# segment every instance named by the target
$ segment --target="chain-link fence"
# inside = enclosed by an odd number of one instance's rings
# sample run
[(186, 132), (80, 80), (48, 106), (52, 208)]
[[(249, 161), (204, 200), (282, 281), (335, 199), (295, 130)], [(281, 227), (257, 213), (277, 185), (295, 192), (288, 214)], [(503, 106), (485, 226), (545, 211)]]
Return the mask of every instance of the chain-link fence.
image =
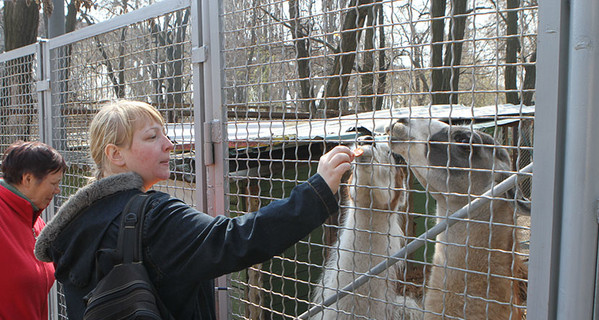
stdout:
[(37, 88), (38, 80), (38, 71), (37, 58), (39, 45), (31, 45), (16, 52), (2, 54), (0, 69), (0, 89), (2, 93), (0, 100), (0, 151), (3, 154), (6, 147), (16, 140), (20, 140), (27, 141), (40, 139), (40, 128), (41, 124), (39, 118), (40, 111), (38, 105), (38, 92)]
[[(223, 52), (225, 64), (225, 98), (230, 124), (229, 182), (232, 214), (243, 214), (288, 194), (291, 188), (314, 174), (319, 155), (336, 144), (362, 145), (367, 155), (357, 161), (340, 194), (342, 206), (339, 215), (282, 255), (231, 277), (232, 318), (275, 319), (311, 316), (315, 319), (392, 319), (433, 317), (482, 319), (492, 314), (505, 319), (526, 313), (527, 253), (530, 219), (513, 209), (496, 209), (518, 198), (495, 194), (487, 217), (462, 219), (457, 224), (426, 240), (421, 247), (354, 289), (345, 288), (402, 249), (409, 242), (477, 198), (499, 181), (472, 181), (487, 169), (490, 175), (519, 175), (517, 194), (530, 196), (530, 175), (517, 173), (532, 161), (532, 129), (534, 106), (534, 79), (537, 8), (535, 2), (397, 1), (239, 1), (223, 3)], [(394, 120), (415, 118), (438, 119), (453, 125), (464, 125), (468, 133), (477, 129), (488, 133), (498, 143), (491, 153), (509, 153), (510, 165), (500, 170), (490, 158), (483, 164), (476, 162), (477, 150), (487, 148), (475, 141), (470, 153), (452, 154), (442, 163), (415, 163), (408, 153), (399, 161), (380, 150), (389, 148), (386, 141), (377, 139)], [(432, 172), (436, 166), (459, 176), (453, 157), (463, 157), (463, 188), (455, 191), (449, 174), (445, 190), (433, 189), (417, 168)], [(435, 210), (436, 198), (454, 198), (450, 209), (445, 205)], [(447, 150), (458, 148), (455, 140), (449, 140)], [(466, 232), (465, 238), (454, 237), (457, 232)], [(370, 142), (365, 135), (375, 135), (375, 143)], [(506, 243), (499, 247), (496, 243), (500, 237)]]

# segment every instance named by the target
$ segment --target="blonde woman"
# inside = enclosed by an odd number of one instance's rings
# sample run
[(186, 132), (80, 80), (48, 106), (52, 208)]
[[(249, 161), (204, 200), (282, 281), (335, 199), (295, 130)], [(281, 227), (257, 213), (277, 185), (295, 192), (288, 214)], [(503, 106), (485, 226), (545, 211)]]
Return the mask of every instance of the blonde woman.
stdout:
[[(317, 173), (306, 182), (294, 188), (289, 198), (273, 202), (256, 212), (233, 218), (223, 216), (213, 217), (197, 211), (183, 202), (164, 193), (159, 194), (157, 202), (147, 214), (143, 231), (143, 260), (162, 301), (176, 319), (215, 319), (214, 278), (264, 261), (281, 252), (304, 237), (339, 209), (334, 194), (338, 188), (342, 174), (349, 169), (354, 156), (347, 147), (337, 147), (321, 157)], [(98, 281), (97, 274), (106, 274), (112, 265), (108, 263), (99, 266), (100, 270), (96, 270), (95, 259), (97, 250), (115, 248), (121, 210), (133, 195), (147, 191), (156, 183), (169, 177), (169, 155), (174, 146), (165, 134), (164, 120), (157, 110), (143, 102), (121, 101), (104, 106), (94, 118), (90, 128), (91, 153), (97, 168), (96, 181), (81, 189), (66, 202), (39, 237), (35, 251), (37, 258), (43, 261), (53, 261), (56, 266), (56, 277), (64, 286), (69, 319), (81, 319), (85, 308), (83, 297), (93, 289)]]

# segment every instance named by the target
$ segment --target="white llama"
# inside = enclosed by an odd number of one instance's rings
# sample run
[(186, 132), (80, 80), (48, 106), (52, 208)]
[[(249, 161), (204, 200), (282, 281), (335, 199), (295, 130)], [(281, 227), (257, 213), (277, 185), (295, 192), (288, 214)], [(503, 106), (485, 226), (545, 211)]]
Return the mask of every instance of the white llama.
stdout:
[[(356, 158), (350, 180), (350, 195), (344, 206), (341, 227), (337, 242), (330, 251), (320, 283), (316, 287), (313, 301), (319, 304), (353, 281), (389, 256), (401, 249), (405, 243), (404, 230), (406, 223), (405, 211), (406, 205), (404, 169), (398, 167), (387, 143), (371, 143), (361, 146), (364, 152), (362, 156)], [(403, 263), (397, 263), (348, 295), (337, 301), (323, 311), (310, 318), (313, 319), (422, 319), (420, 308), (414, 299), (400, 294), (401, 286), (398, 280), (403, 273)]]
[[(431, 273), (426, 285), (424, 301), (426, 319), (522, 319), (523, 315), (521, 297), (525, 294), (518, 279), (526, 276), (525, 266), (517, 254), (518, 248), (517, 230), (514, 226), (516, 217), (514, 207), (519, 207), (520, 203), (513, 203), (513, 189), (510, 194), (498, 195), (488, 205), (470, 213), (467, 220), (459, 221), (437, 236)], [(436, 120), (414, 119), (398, 121), (386, 130), (391, 135), (393, 151), (403, 155), (415, 176), (437, 202), (437, 213), (438, 220), (450, 215), (504, 179), (511, 168), (511, 162), (507, 151), (497, 145), (490, 135), (463, 127), (451, 126)]]

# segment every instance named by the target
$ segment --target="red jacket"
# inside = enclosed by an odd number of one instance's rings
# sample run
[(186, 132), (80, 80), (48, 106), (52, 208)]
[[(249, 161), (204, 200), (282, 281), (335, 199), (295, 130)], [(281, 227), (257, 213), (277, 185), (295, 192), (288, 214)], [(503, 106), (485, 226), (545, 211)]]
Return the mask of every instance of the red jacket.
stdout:
[(27, 200), (11, 191), (0, 184), (0, 255), (1, 259), (0, 268), (0, 319), (48, 319), (48, 293), (54, 282), (54, 266), (50, 263), (41, 262), (34, 257), (34, 251), (35, 239), (45, 224), (39, 216), (41, 211), (34, 211), (32, 204)]

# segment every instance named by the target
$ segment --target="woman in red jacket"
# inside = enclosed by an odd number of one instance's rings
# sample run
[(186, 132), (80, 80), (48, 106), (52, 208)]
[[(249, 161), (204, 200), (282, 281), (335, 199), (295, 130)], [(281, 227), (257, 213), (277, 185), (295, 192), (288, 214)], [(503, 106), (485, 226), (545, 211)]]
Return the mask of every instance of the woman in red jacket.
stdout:
[(1, 166), (3, 177), (0, 181), (0, 256), (3, 262), (0, 266), (0, 319), (48, 319), (48, 293), (54, 282), (54, 268), (52, 264), (38, 261), (33, 254), (35, 241), (45, 224), (39, 215), (48, 206), (54, 195), (60, 193), (59, 185), (66, 167), (63, 157), (55, 150), (49, 146), (40, 142), (20, 142), (12, 143), (6, 151)]

